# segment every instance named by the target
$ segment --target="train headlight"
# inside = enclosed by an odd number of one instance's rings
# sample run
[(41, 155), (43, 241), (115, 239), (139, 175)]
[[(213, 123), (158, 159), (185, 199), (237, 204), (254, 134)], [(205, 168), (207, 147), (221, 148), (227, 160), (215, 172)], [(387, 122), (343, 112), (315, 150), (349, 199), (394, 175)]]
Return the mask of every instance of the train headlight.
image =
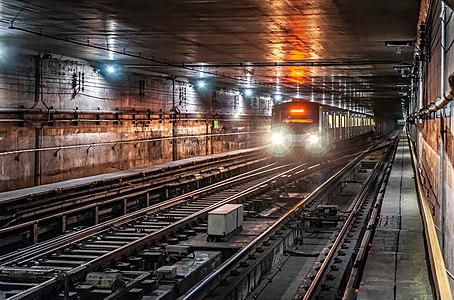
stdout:
[(320, 137), (316, 134), (310, 134), (308, 140), (309, 143), (311, 144), (315, 144), (319, 143), (320, 139)]
[(278, 132), (272, 134), (271, 139), (272, 144), (277, 145), (282, 145), (285, 139), (284, 135), (282, 133)]
[(294, 136), (291, 130), (284, 126), (274, 125), (271, 130), (265, 138), (267, 149), (273, 156), (284, 156), (289, 152), (293, 145), (293, 140)]

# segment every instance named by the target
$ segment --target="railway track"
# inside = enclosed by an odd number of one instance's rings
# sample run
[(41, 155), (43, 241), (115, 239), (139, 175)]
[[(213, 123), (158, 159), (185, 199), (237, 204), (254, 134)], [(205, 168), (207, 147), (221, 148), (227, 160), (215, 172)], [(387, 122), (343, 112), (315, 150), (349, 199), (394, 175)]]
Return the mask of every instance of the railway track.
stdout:
[(329, 250), (318, 257), (318, 263), (316, 269), (316, 273), (308, 274), (308, 280), (302, 283), (297, 292), (297, 298), (308, 299), (342, 299), (346, 288), (347, 279), (354, 270), (360, 268), (363, 261), (356, 261), (358, 249), (365, 248), (361, 251), (368, 251), (370, 235), (364, 241), (364, 235), (366, 231), (374, 229), (368, 226), (372, 213), (376, 205), (376, 200), (381, 188), (381, 184), (390, 171), (391, 162), (397, 144), (393, 144), (390, 151), (381, 158), (376, 160), (376, 164), (367, 179), (363, 181), (362, 187), (353, 200), (349, 208), (349, 211), (335, 235), (335, 239), (329, 246)]
[(62, 190), (26, 196), (0, 201), (1, 220), (4, 225), (0, 230), (0, 254), (7, 253), (69, 232), (81, 226), (95, 225), (111, 219), (140, 209), (234, 175), (249, 169), (258, 167), (266, 163), (266, 158), (260, 157), (260, 151), (254, 151), (243, 154), (231, 155), (221, 159), (203, 161), (199, 163), (189, 163), (182, 166), (178, 165), (159, 170), (140, 173), (86, 185), (79, 185)]
[[(129, 214), (67, 235), (14, 252), (0, 256), (0, 266), (10, 265), (19, 266), (27, 265), (31, 266), (36, 265), (38, 258), (69, 244), (80, 243), (82, 248), (89, 243), (99, 244), (100, 253), (106, 253), (128, 243), (128, 237), (122, 238), (122, 233), (131, 234), (130, 240), (136, 240), (150, 233), (156, 233), (164, 228), (168, 228), (182, 221), (189, 216), (199, 213), (205, 209), (219, 203), (225, 199), (229, 200), (234, 195), (241, 195), (241, 191), (247, 190), (250, 185), (257, 184), (256, 176), (265, 176), (269, 173), (273, 173), (285, 167), (271, 164), (264, 167), (239, 175), (204, 188), (199, 189)], [(229, 189), (231, 185), (237, 185), (236, 188)], [(117, 242), (112, 236), (118, 235)], [(228, 189), (223, 191), (215, 192), (221, 189)], [(90, 248), (98, 248), (94, 246), (86, 246)], [(63, 266), (54, 266), (58, 269)]]
[[(126, 175), (89, 182), (77, 183), (72, 186), (64, 188), (56, 188), (50, 191), (22, 195), (8, 199), (0, 200), (0, 217), (1, 227), (5, 227), (54, 214), (58, 210), (64, 209), (68, 210), (82, 206), (92, 202), (106, 200), (120, 196), (129, 194), (133, 191), (148, 190), (156, 190), (163, 186), (178, 182), (187, 181), (194, 178), (195, 174), (200, 177), (218, 171), (227, 171), (231, 169), (236, 169), (238, 166), (252, 162), (261, 158), (262, 154), (260, 150), (242, 153), (232, 155), (219, 157), (215, 159), (207, 159), (196, 163), (195, 161), (190, 163), (170, 165), (164, 168), (152, 169), (147, 171), (137, 172)], [(172, 191), (167, 191), (168, 194), (172, 194)]]
[[(254, 240), (231, 257), (220, 267), (181, 298), (186, 299), (222, 299), (226, 298), (245, 299), (271, 299), (275, 296), (280, 298), (287, 290), (290, 284), (285, 278), (301, 278), (301, 268), (294, 268), (292, 263), (285, 265), (290, 256), (300, 256), (300, 262), (305, 260), (312, 262), (312, 267), (307, 270), (306, 279), (293, 289), (294, 299), (341, 299), (351, 272), (357, 272), (360, 265), (355, 261), (357, 250), (369, 244), (363, 240), (364, 233), (370, 229), (367, 225), (375, 204), (375, 200), (388, 168), (395, 146), (395, 141), (386, 148), (364, 152), (297, 204)], [(334, 206), (338, 207), (337, 217), (325, 212)], [(276, 273), (286, 272), (282, 283), (275, 279)], [(324, 208), (316, 212), (322, 203)], [(310, 241), (308, 245), (305, 241)]]
[[(12, 273), (16, 274), (21, 272), (31, 274), (33, 278), (40, 279), (32, 289), (27, 289), (11, 299), (18, 299), (25, 298), (48, 291), (48, 287), (56, 288), (59, 282), (56, 274), (63, 272), (73, 280), (81, 279), (86, 273), (108, 264), (113, 260), (118, 260), (125, 255), (129, 255), (137, 250), (160, 240), (171, 243), (194, 233), (188, 226), (193, 225), (209, 211), (225, 203), (238, 200), (260, 190), (263, 184), (282, 173), (289, 172), (290, 165), (276, 166), (272, 164), (201, 189), (147, 208), (88, 229), (19, 251), (0, 257), (1, 266), (0, 275), (3, 279), (10, 278)], [(21, 286), (17, 281), (12, 285)]]
[[(293, 163), (280, 164), (274, 163), (256, 169), (195, 190), (162, 202), (145, 207), (105, 222), (81, 229), (23, 249), (0, 256), (0, 298), (17, 299), (35, 299), (50, 295), (53, 297), (70, 299), (70, 293), (83, 294), (77, 286), (83, 283), (86, 276), (95, 272), (109, 272), (113, 270), (129, 275), (126, 285), (109, 293), (109, 299), (119, 299), (150, 278), (155, 278), (157, 265), (156, 258), (161, 257), (166, 245), (176, 244), (191, 238), (199, 232), (206, 232), (206, 219), (208, 212), (227, 203), (241, 203), (267, 193), (283, 184), (287, 184), (312, 173), (346, 164), (354, 155), (347, 155), (335, 160), (324, 162), (297, 165)], [(162, 260), (158, 265), (162, 265)]]
[[(208, 212), (227, 203), (242, 202), (251, 197), (269, 190), (283, 177), (288, 178), (292, 175), (295, 179), (307, 173), (315, 172), (320, 168), (328, 166), (328, 163), (318, 163), (308, 167), (306, 163), (299, 165), (273, 163), (185, 194), (86, 229), (68, 234), (0, 257), (0, 280), (5, 284), (5, 294), (11, 286), (23, 288), (10, 293), (13, 299), (26, 299), (40, 297), (46, 294), (54, 294), (63, 286), (70, 286), (70, 283), (79, 282), (89, 273), (109, 267), (122, 270), (124, 263), (122, 259), (131, 256), (139, 261), (147, 261), (147, 249), (158, 249), (163, 245), (173, 244), (186, 239), (199, 231), (206, 231), (206, 224), (203, 223), (207, 216)], [(335, 165), (343, 164), (349, 157), (344, 157), (331, 163)], [(19, 279), (11, 274), (23, 274)], [(28, 286), (31, 280), (33, 287)]]

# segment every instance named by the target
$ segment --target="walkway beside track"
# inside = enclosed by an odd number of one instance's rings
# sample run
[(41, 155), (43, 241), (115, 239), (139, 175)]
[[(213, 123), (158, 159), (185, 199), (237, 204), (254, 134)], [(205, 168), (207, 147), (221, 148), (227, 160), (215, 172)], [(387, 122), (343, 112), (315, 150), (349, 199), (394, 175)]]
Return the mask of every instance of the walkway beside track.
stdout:
[(402, 131), (399, 144), (384, 197), (379, 220), (370, 251), (368, 255), (357, 299), (377, 300), (408, 299), (434, 299), (429, 278), (429, 271), (424, 242), (422, 219), (419, 208), (413, 168), (412, 167), (411, 152), (404, 132)]

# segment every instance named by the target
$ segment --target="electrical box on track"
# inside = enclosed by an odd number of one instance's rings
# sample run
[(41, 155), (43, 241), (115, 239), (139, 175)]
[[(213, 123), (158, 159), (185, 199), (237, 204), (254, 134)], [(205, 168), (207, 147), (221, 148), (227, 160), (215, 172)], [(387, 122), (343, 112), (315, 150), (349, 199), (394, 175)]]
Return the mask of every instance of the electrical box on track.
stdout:
[(231, 233), (243, 225), (243, 204), (226, 204), (208, 213), (208, 236), (217, 237), (224, 237)]
[(172, 279), (176, 277), (177, 275), (177, 267), (175, 266), (163, 266), (156, 270), (156, 273), (160, 276), (165, 279)]
[(92, 285), (93, 286), (97, 288), (106, 288), (114, 290), (118, 287), (120, 286), (124, 286), (124, 282), (123, 277), (121, 273), (98, 272), (93, 272), (86, 275), (86, 284)]
[(189, 246), (175, 245), (167, 245), (165, 248), (166, 255), (168, 258), (173, 257), (184, 257), (188, 255), (193, 252)]

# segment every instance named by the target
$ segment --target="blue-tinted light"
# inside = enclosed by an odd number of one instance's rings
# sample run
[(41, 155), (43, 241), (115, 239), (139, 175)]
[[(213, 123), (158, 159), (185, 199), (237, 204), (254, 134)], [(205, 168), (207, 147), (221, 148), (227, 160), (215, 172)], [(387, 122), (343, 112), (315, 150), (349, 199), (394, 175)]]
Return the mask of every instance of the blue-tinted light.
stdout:
[(275, 96), (275, 100), (278, 101), (282, 101), (282, 97), (283, 99), (282, 95), (278, 94), (276, 95)]
[(252, 94), (252, 90), (250, 89), (246, 89), (245, 92), (246, 97), (247, 96), (251, 96)]
[(107, 73), (113, 74), (113, 72), (114, 74), (116, 70), (114, 66), (112, 65), (108, 65), (106, 68)]
[(203, 88), (204, 88), (206, 84), (205, 81), (201, 80), (200, 79), (197, 83), (198, 88), (202, 89)]

